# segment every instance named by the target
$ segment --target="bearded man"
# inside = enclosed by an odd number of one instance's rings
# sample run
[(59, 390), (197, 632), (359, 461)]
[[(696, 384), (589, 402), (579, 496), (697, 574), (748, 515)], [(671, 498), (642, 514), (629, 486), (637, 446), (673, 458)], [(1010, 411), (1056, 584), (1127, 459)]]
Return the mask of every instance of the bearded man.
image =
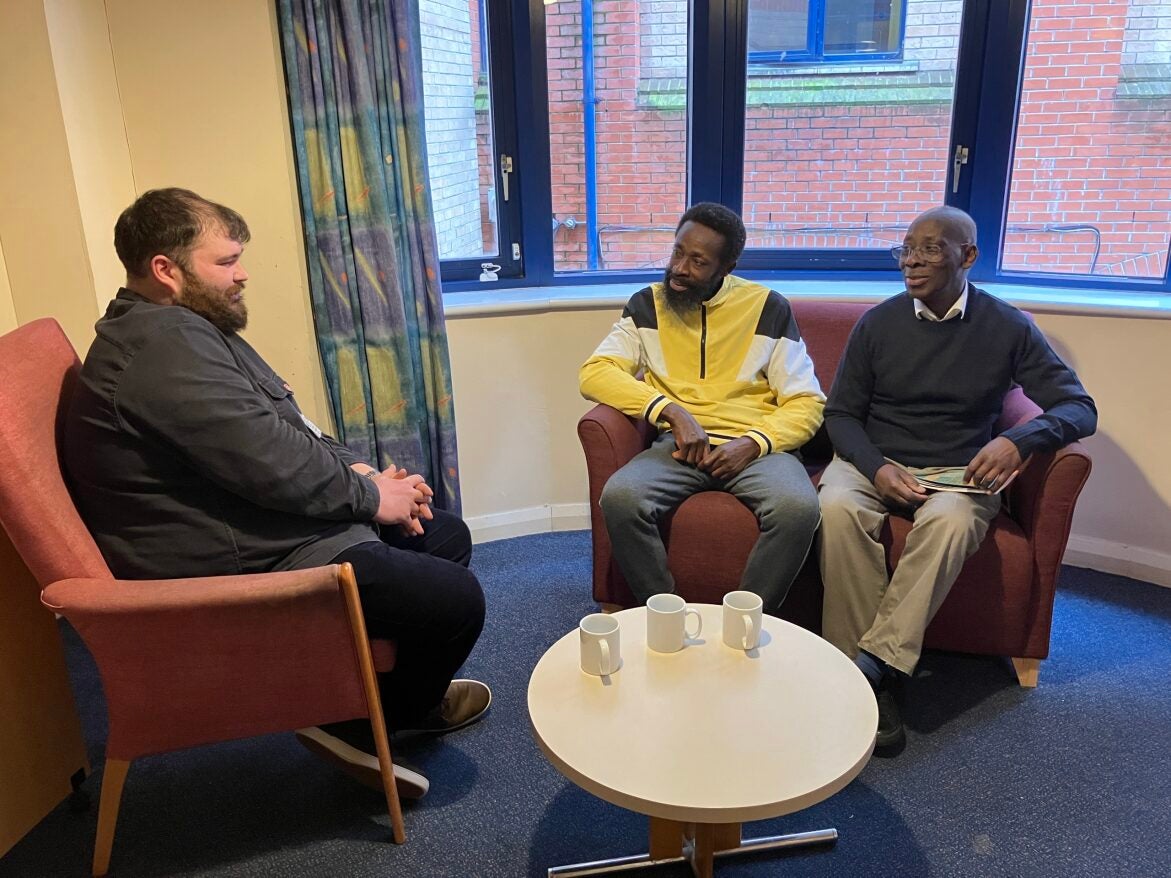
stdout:
[(653, 444), (614, 474), (604, 488), (600, 502), (616, 560), (639, 603), (658, 593), (675, 591), (658, 523), (687, 498), (700, 491), (727, 490), (755, 514), (761, 531), (742, 576), (741, 588), (760, 594), (766, 612), (776, 612), (806, 558), (820, 520), (817, 495), (796, 452), (820, 426), (825, 400), (787, 299), (763, 286), (731, 275), (746, 242), (746, 231), (740, 217), (722, 205), (701, 202), (685, 212), (677, 226), (673, 249), (662, 281), (642, 289), (629, 300), (619, 321), (580, 370), (580, 389), (585, 397), (651, 423), (661, 432)]
[[(74, 498), (111, 571), (121, 579), (150, 579), (256, 573), (352, 562), (370, 635), (397, 641), (397, 665), (379, 679), (391, 732), (447, 733), (482, 718), (492, 698), (487, 686), (474, 680), (452, 680), (481, 633), (485, 608), (480, 584), (468, 568), (472, 545), (466, 525), (455, 515), (430, 508), (431, 491), (422, 477), (394, 467), (381, 472), (326, 435), (301, 413), (289, 386), (239, 334), (248, 321), (243, 289), (249, 277), (240, 260), (251, 233), (239, 213), (180, 188), (147, 191), (120, 215), (115, 227), (115, 246), (128, 280), (99, 321), (66, 419), (63, 456)], [(382, 789), (369, 722), (355, 721), (299, 731), (301, 742), (370, 787)], [(417, 799), (429, 789), (426, 777), (396, 760), (395, 773), (400, 796)]]

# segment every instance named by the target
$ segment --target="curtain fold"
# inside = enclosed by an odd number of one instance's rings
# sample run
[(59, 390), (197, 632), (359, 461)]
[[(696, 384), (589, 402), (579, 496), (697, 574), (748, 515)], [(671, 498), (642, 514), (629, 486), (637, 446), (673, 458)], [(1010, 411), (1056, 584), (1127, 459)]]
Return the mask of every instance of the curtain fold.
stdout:
[(436, 505), (459, 513), (458, 468), (450, 370), (439, 280), (439, 263), (427, 176), (423, 118), (423, 90), (417, 0), (277, 0), (305, 236), (311, 296), (318, 343), (339, 440), (382, 469), (393, 464), (424, 475), (436, 493)]

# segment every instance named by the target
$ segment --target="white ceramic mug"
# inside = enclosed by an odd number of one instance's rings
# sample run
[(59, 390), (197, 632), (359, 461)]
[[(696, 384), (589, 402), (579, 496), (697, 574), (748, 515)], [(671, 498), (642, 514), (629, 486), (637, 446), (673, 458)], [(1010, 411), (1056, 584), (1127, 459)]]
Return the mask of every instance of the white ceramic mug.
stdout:
[(618, 621), (608, 614), (594, 613), (584, 617), (579, 624), (580, 654), (581, 669), (586, 673), (597, 676), (609, 676), (621, 667), (620, 632)]
[(762, 600), (759, 595), (748, 591), (734, 591), (726, 594), (723, 600), (723, 642), (734, 649), (752, 650), (759, 642), (762, 613)]
[[(690, 608), (679, 595), (668, 593), (654, 595), (648, 599), (646, 606), (647, 620), (647, 644), (650, 649), (658, 652), (669, 653), (679, 651), (684, 647), (685, 637), (694, 639), (699, 637), (702, 630), (702, 618), (697, 610)], [(689, 632), (686, 627), (688, 616), (693, 616), (697, 622), (694, 632)]]

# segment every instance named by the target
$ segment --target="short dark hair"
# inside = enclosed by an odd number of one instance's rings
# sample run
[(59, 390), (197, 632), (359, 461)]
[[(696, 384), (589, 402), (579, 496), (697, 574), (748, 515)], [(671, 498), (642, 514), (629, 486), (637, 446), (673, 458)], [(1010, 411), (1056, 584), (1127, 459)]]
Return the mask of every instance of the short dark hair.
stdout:
[(115, 225), (114, 243), (118, 256), (130, 277), (145, 277), (149, 272), (149, 262), (155, 255), (163, 254), (185, 268), (191, 250), (206, 231), (220, 229), (231, 239), (242, 244), (250, 241), (250, 232), (245, 221), (236, 211), (206, 199), (189, 190), (178, 188), (148, 190), (121, 213)]
[(724, 237), (725, 243), (722, 258), (723, 266), (735, 263), (742, 253), (746, 243), (746, 229), (740, 216), (730, 209), (721, 204), (710, 202), (702, 202), (694, 205), (685, 212), (676, 227), (676, 234), (686, 222), (695, 222), (716, 231)]

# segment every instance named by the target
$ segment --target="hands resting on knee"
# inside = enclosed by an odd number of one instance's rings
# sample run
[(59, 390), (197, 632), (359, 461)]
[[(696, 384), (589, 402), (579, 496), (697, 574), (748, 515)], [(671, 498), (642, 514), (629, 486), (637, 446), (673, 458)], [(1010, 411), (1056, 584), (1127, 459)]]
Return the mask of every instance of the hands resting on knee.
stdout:
[(714, 447), (710, 445), (706, 432), (688, 411), (674, 402), (664, 408), (662, 416), (669, 424), (676, 443), (676, 449), (671, 456), (682, 463), (693, 466), (717, 478), (725, 480), (737, 475), (760, 454), (760, 448), (755, 441), (747, 437), (741, 437)]
[(430, 506), (435, 492), (426, 484), (423, 475), (409, 473), (405, 468), (391, 467), (379, 473), (367, 465), (354, 464), (352, 468), (369, 478), (379, 489), (379, 506), (373, 520), (380, 524), (399, 526), (406, 536), (423, 534), (422, 520), (430, 520), (434, 517)]

